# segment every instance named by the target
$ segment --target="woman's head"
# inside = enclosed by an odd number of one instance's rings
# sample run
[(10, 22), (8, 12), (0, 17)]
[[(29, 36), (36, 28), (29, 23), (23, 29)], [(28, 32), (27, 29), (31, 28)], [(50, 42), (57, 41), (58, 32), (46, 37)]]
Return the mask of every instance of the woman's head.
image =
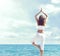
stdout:
[(39, 16), (38, 25), (44, 25), (45, 23), (45, 17), (42, 15)]
[(40, 14), (39, 19), (43, 19), (44, 17), (45, 16), (41, 15)]

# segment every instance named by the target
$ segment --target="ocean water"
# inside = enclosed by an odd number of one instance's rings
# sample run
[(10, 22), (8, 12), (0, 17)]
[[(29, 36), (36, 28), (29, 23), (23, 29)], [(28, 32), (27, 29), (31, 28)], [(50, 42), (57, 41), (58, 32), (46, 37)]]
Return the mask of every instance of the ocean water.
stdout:
[[(5, 44), (1, 45), (0, 43), (0, 56), (40, 56), (40, 54), (39, 49), (33, 46), (34, 45), (22, 44), (18, 44), (20, 45), (14, 44)], [(45, 48), (44, 52), (44, 56), (60, 56), (60, 45), (45, 45), (45, 46), (44, 50)]]

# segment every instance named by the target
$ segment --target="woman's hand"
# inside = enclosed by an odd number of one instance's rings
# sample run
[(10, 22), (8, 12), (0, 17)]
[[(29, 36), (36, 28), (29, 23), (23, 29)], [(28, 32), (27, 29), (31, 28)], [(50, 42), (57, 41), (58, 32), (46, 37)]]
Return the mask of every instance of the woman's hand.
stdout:
[(43, 11), (42, 12), (42, 7), (40, 11), (41, 12), (47, 17), (48, 17), (46, 13)]

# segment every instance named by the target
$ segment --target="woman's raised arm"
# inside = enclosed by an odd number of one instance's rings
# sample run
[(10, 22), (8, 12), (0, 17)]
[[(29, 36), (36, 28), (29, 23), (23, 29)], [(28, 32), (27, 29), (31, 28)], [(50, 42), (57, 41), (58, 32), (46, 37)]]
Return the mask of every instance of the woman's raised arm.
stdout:
[(46, 17), (47, 18), (48, 17), (46, 13), (42, 11), (42, 12)]
[(42, 8), (35, 16), (36, 21), (38, 21), (38, 20), (37, 16), (42, 12)]

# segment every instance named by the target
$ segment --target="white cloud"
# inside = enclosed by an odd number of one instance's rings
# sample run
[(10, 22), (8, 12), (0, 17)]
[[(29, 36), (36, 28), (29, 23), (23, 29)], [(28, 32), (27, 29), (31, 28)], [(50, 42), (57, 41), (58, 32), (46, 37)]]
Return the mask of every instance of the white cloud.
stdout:
[[(12, 0), (9, 0), (9, 1), (8, 0), (0, 0), (0, 7), (1, 9), (0, 9), (0, 29), (9, 29), (9, 25), (11, 29), (11, 25), (16, 27), (19, 26), (19, 25), (22, 26), (24, 23), (25, 25), (32, 25), (28, 21), (26, 21), (26, 19), (29, 19), (29, 17), (27, 11), (23, 7), (20, 1), (20, 4), (19, 5), (16, 5), (17, 4), (12, 1)], [(20, 18), (20, 20), (18, 20), (18, 17)], [(18, 6), (20, 6), (19, 8)], [(23, 19), (22, 21), (21, 19)], [(25, 20), (25, 21), (24, 21)]]
[[(50, 31), (52, 32), (51, 37), (53, 40), (55, 37), (60, 35), (60, 29), (58, 27), (52, 27)], [(54, 38), (52, 38), (52, 35)]]
[(60, 7), (54, 6), (56, 5), (48, 4), (42, 4), (38, 7), (40, 8), (38, 9), (43, 8), (43, 11), (46, 11), (48, 13), (53, 13), (51, 14), (59, 13), (60, 11)]
[[(19, 5), (14, 2), (11, 0), (7, 1), (9, 0), (1, 0), (3, 1), (0, 0), (0, 9), (1, 7), (0, 12), (0, 30), (3, 29), (9, 29), (13, 27), (23, 26), (30, 25), (34, 25), (29, 22), (29, 17), (28, 12), (24, 9), (22, 4), (21, 3), (20, 1)], [(19, 21), (19, 19), (20, 19), (20, 20)], [(26, 20), (27, 20), (27, 21), (26, 22)]]
[[(20, 1), (19, 5), (14, 2), (11, 0), (7, 1), (9, 0), (0, 0), (0, 44), (4, 43), (2, 44), (6, 43), (4, 44), (8, 43), (12, 43), (10, 44), (14, 43), (17, 44), (15, 43), (20, 43), (21, 39), (20, 38), (19, 32), (18, 34), (15, 32), (13, 30), (13, 27), (17, 27), (22, 26), (33, 25), (29, 23), (31, 22), (28, 22), (28, 19), (26, 22), (26, 18), (29, 19), (28, 13), (27, 12), (23, 7)], [(10, 31), (11, 29), (12, 31)], [(17, 28), (17, 30), (18, 30), (18, 29)], [(12, 37), (11, 38), (11, 36), (12, 36)], [(13, 39), (13, 37), (14, 37), (14, 38)], [(15, 37), (16, 37), (16, 38), (15, 39)]]
[(17, 27), (21, 26), (19, 27), (24, 26), (33, 26), (35, 24), (31, 22), (30, 22), (27, 20), (14, 20), (12, 24), (13, 27)]
[(18, 36), (18, 34), (14, 32), (8, 32), (10, 31), (6, 32), (0, 32), (0, 36), (3, 37), (15, 36)]
[[(18, 44), (20, 42), (16, 39), (18, 38), (13, 38), (3, 37), (5, 38), (0, 38), (0, 44)], [(19, 38), (19, 40), (20, 40), (20, 39)]]
[(60, 0), (51, 0), (52, 3), (59, 4), (60, 2)]
[(59, 35), (55, 37), (56, 41), (58, 39), (60, 39), (60, 35)]
[(52, 31), (55, 32), (60, 32), (60, 31), (59, 27), (52, 27)]

